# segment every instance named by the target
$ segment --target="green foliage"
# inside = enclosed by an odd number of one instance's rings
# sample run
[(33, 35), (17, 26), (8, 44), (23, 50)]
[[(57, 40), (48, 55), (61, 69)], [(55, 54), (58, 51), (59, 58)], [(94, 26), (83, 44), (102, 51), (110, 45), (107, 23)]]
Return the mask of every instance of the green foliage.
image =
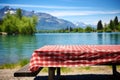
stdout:
[(117, 26), (119, 24), (117, 15), (114, 20), (114, 25)]
[(16, 68), (14, 67), (18, 65), (14, 64), (3, 64), (5, 65), (1, 65), (0, 68), (1, 69), (11, 69)]
[(17, 16), (20, 20), (22, 17), (22, 11), (19, 7), (19, 9), (17, 9), (16, 14), (16, 18)]
[(120, 30), (120, 24), (119, 22), (117, 29), (119, 32)]
[[(76, 28), (69, 27), (71, 28), (69, 28), (67, 27), (66, 29), (54, 30), (40, 30), (37, 32), (42, 33), (75, 33), (76, 32), (81, 33), (87, 31), (80, 27)], [(93, 28), (89, 26), (89, 28), (88, 26), (89, 32), (93, 32), (95, 30)]]
[(115, 20), (110, 20), (109, 24), (104, 26), (104, 31), (107, 32), (116, 32), (120, 31), (120, 22), (118, 22), (118, 20), (117, 16), (113, 19)]
[(36, 27), (35, 29), (37, 22), (37, 17), (35, 16), (30, 17), (22, 16), (22, 14), (21, 9), (18, 9), (16, 13), (17, 14), (11, 14), (8, 12), (0, 24), (1, 24), (0, 27), (0, 31), (3, 32), (7, 32), (9, 34), (32, 34), (36, 32)]
[(93, 31), (92, 27), (88, 26), (85, 28), (85, 32), (92, 32)]
[(109, 28), (112, 30), (116, 29), (115, 28), (114, 23), (111, 19), (110, 21)]
[(111, 29), (108, 27), (104, 27), (104, 32), (111, 32)]
[(30, 62), (29, 61), (28, 59), (23, 59), (18, 62), (18, 63), (20, 66), (21, 67), (22, 67)]
[(18, 67), (22, 67), (30, 62), (29, 61), (28, 59), (23, 59), (18, 62), (16, 63), (9, 63), (1, 65), (0, 64), (0, 69), (12, 69)]
[(72, 32), (83, 32), (84, 30), (84, 29), (80, 27), (78, 28), (74, 28)]

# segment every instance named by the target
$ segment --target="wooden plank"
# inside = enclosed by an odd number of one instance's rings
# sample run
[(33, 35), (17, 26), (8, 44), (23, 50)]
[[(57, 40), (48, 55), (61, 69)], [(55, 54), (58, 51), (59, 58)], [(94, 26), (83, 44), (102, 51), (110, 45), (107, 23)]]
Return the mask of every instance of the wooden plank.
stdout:
[(26, 65), (14, 73), (14, 77), (31, 77), (35, 76), (41, 71), (43, 67), (40, 67), (38, 71), (34, 72), (31, 72), (29, 69), (29, 64)]

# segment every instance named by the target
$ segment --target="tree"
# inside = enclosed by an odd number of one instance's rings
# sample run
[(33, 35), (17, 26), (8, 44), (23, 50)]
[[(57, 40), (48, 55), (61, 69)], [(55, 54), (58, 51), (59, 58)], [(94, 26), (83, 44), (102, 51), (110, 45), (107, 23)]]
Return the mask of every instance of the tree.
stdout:
[(88, 26), (85, 28), (85, 32), (92, 32), (93, 31), (92, 27)]
[(119, 24), (117, 15), (114, 20), (115, 27), (116, 26)]
[(118, 29), (119, 25), (118, 27), (119, 24), (117, 15), (114, 20), (114, 26), (115, 30), (119, 30)]
[(117, 30), (120, 31), (120, 25), (119, 23), (118, 28)]
[(110, 22), (109, 27), (113, 32), (114, 28), (115, 30), (114, 23), (111, 19)]
[(34, 25), (36, 25), (38, 21), (38, 17), (34, 15), (32, 17), (32, 21)]
[(99, 22), (98, 20), (97, 29), (98, 30), (103, 30), (103, 27), (101, 19)]
[(84, 29), (80, 27), (76, 29), (79, 31), (77, 32), (83, 32), (84, 30)]
[(73, 30), (73, 28), (71, 26), (69, 30), (71, 33)]
[(2, 30), (2, 26), (1, 26), (3, 22), (2, 18), (1, 20), (0, 18), (0, 33)]
[(19, 7), (19, 9), (17, 9), (16, 14), (16, 15), (20, 20), (22, 17), (22, 11)]

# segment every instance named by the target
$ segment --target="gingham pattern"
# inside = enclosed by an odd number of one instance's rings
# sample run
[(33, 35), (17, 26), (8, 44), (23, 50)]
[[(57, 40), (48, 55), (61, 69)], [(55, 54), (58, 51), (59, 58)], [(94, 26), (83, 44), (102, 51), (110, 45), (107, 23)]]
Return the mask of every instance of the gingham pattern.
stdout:
[(85, 66), (101, 64), (118, 63), (120, 63), (120, 45), (48, 45), (34, 51), (34, 53), (32, 55), (30, 62), (30, 69), (31, 71), (35, 71), (40, 67), (70, 67)]

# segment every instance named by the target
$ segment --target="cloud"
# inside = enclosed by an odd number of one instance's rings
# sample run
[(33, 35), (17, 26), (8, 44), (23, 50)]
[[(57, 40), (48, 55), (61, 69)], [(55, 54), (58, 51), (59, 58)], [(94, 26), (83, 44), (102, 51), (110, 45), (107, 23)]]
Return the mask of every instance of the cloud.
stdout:
[[(114, 11), (116, 10), (112, 11), (113, 10), (107, 11), (101, 11), (92, 7), (77, 7), (71, 6), (73, 7), (65, 6), (56, 6), (42, 5), (34, 5), (20, 4), (12, 4), (0, 3), (0, 6), (7, 6), (18, 7), (33, 8), (39, 8), (39, 9), (43, 11), (41, 12), (46, 12), (52, 15), (57, 17), (62, 16), (78, 16), (93, 15), (106, 14), (110, 15), (108, 14), (120, 14), (120, 10), (118, 10)], [(39, 12), (38, 9), (37, 12)]]
[(53, 11), (51, 12), (47, 12), (51, 14), (51, 15), (58, 16), (81, 16), (90, 15), (94, 15), (107, 14), (105, 15), (114, 14), (120, 14), (120, 11)]
[(52, 9), (77, 9), (90, 8), (88, 7), (75, 7), (61, 6), (56, 6), (42, 5), (32, 5), (24, 4), (26, 5), (22, 4), (7, 4), (3, 3), (1, 4), (0, 5), (1, 6), (10, 6), (17, 7), (21, 7), (34, 8), (39, 8)]

